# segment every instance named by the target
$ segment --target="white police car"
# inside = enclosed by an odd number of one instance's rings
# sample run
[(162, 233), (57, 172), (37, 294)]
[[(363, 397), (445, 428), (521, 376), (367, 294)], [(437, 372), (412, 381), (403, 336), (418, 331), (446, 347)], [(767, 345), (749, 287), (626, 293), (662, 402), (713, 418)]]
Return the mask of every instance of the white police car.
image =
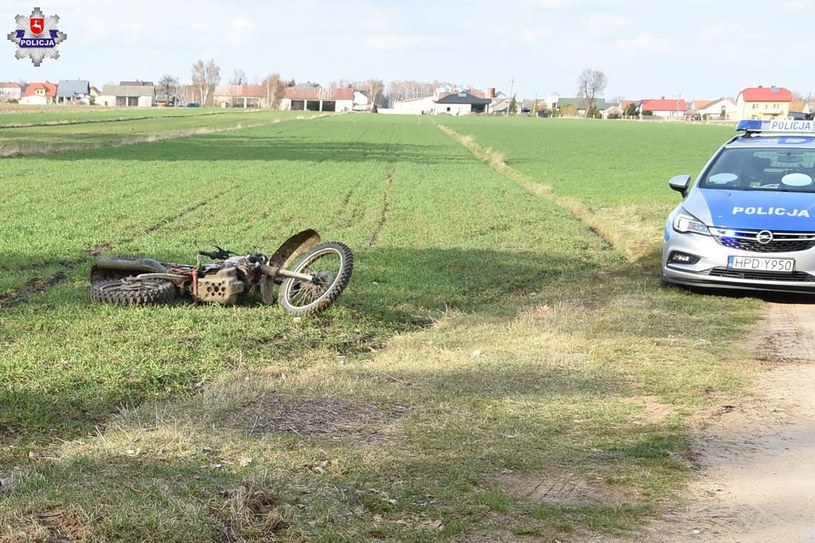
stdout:
[(737, 130), (744, 132), (725, 143), (707, 163), (693, 185), (689, 174), (677, 176), (669, 180), (669, 186), (683, 195), (683, 201), (668, 217), (665, 230), (662, 263), (662, 282), (691, 286), (815, 293), (815, 120), (745, 120), (738, 123)]

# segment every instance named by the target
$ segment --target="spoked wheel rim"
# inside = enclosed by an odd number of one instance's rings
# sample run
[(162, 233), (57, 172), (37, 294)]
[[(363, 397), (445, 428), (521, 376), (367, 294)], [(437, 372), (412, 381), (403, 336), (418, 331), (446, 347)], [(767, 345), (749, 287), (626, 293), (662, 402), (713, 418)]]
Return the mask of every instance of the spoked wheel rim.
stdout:
[(310, 281), (294, 278), (286, 278), (281, 287), (280, 304), (291, 313), (299, 315), (313, 314), (323, 310), (333, 303), (348, 283), (352, 272), (353, 262), (353, 255), (348, 247), (338, 242), (332, 242), (315, 247), (296, 265), (293, 271), (311, 275), (314, 279)]
[(293, 278), (286, 284), (286, 295), (290, 304), (295, 307), (303, 308), (320, 300), (329, 290), (336, 280), (342, 267), (342, 256), (331, 250), (326, 250), (314, 256), (314, 260), (297, 267), (295, 271), (312, 275), (315, 279), (311, 282)]
[(289, 299), (293, 306), (298, 307), (304, 307), (317, 301), (326, 293), (335, 280), (337, 274), (329, 270), (321, 270), (317, 272), (304, 271), (315, 276), (315, 280), (311, 282), (294, 279), (289, 289)]

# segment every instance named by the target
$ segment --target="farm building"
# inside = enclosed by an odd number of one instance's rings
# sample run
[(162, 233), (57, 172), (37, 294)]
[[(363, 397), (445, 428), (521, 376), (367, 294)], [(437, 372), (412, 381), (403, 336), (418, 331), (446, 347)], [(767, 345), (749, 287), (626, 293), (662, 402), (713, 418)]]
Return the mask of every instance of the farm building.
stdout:
[(351, 87), (327, 89), (315, 86), (284, 87), (280, 106), (281, 110), (304, 111), (322, 111), (331, 112), (352, 111), (354, 104), (354, 91)]
[(428, 97), (408, 99), (407, 100), (395, 101), (392, 105), (390, 112), (402, 114), (413, 114), (418, 115), (435, 113), (435, 96), (428, 96)]
[(213, 94), (213, 100), (215, 105), (219, 107), (226, 108), (236, 107), (237, 108), (257, 108), (266, 107), (266, 98), (267, 92), (263, 85), (220, 85), (215, 87)]
[(134, 81), (123, 81), (118, 85), (106, 85), (103, 87), (102, 94), (96, 98), (96, 103), (105, 106), (128, 107), (152, 107), (155, 103), (156, 89), (152, 82)]

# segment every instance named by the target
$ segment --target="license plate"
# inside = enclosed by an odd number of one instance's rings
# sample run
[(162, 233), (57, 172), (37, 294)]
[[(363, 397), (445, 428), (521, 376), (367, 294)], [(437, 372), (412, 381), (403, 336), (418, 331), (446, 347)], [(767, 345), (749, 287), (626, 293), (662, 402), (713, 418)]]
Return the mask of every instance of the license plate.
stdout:
[(735, 256), (728, 256), (728, 268), (735, 270), (766, 271), (786, 273), (790, 273), (794, 271), (794, 266), (795, 260), (790, 258), (745, 257)]

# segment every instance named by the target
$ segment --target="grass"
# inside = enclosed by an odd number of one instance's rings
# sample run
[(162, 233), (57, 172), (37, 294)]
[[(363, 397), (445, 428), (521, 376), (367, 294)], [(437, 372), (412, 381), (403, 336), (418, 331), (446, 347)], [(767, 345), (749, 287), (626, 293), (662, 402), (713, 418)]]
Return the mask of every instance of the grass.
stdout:
[[(0, 541), (77, 540), (486, 541), (517, 536), (567, 540), (589, 531), (617, 534), (636, 526), (678, 499), (690, 475), (686, 438), (689, 428), (724, 397), (740, 394), (756, 368), (739, 343), (757, 318), (760, 301), (659, 289), (655, 268), (630, 260), (557, 199), (574, 198), (584, 206), (599, 205), (601, 191), (567, 195), (557, 183), (540, 192), (533, 188), (552, 181), (514, 161), (537, 136), (556, 157), (575, 143), (528, 131), (526, 138), (486, 141), (487, 126), (505, 130), (504, 119), (453, 120), (458, 136), (474, 135), (469, 149), (430, 118), (343, 115), (122, 147), (6, 159), (8, 198), (0, 203), (0, 253), (5, 254), (0, 292)], [(308, 226), (352, 246), (357, 264), (351, 284), (334, 308), (317, 318), (296, 320), (255, 300), (233, 308), (183, 305), (140, 309), (90, 305), (85, 298), (90, 252), (141, 254), (185, 262), (210, 241), (238, 250), (272, 249), (290, 234)], [(619, 124), (631, 146), (657, 137)], [(596, 124), (574, 123), (578, 141), (592, 141)], [(504, 157), (490, 164), (474, 154), (491, 146)], [(701, 154), (706, 142), (684, 138), (688, 155)], [(543, 495), (535, 488), (573, 488), (572, 492)], [(667, 204), (673, 196), (665, 187), (653, 195)], [(685, 127), (660, 125), (667, 138)], [(627, 206), (610, 195), (604, 207)]]
[(442, 119), (439, 125), (470, 148), (478, 156), (531, 191), (549, 198), (570, 211), (629, 258), (649, 266), (657, 266), (664, 219), (678, 201), (678, 194), (666, 189), (667, 178), (680, 173), (696, 173), (719, 145), (733, 134), (733, 126), (698, 124), (560, 119), (517, 118), (508, 119), (456, 118)]

